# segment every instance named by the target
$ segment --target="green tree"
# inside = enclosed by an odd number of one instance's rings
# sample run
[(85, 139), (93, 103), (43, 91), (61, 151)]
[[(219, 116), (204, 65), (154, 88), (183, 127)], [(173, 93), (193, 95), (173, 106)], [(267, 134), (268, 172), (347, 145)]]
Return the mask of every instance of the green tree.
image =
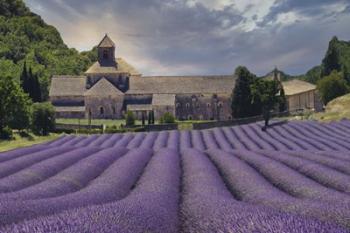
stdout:
[(55, 129), (55, 111), (53, 106), (49, 103), (35, 103), (34, 105), (33, 103), (32, 129), (35, 134), (45, 136)]
[(154, 126), (155, 122), (155, 115), (153, 109), (151, 112), (151, 124), (153, 124)]
[(0, 132), (2, 132), (5, 127), (9, 127), (14, 129), (18, 129), (20, 130), (28, 128), (30, 123), (30, 110), (31, 102), (28, 96), (23, 92), (18, 84), (10, 77), (0, 77)]
[(135, 119), (134, 115), (132, 111), (127, 111), (125, 118), (126, 120), (126, 126), (131, 127), (129, 126), (134, 126), (135, 124)]
[(279, 82), (275, 80), (266, 80), (260, 79), (255, 81), (253, 85), (251, 87), (252, 98), (253, 102), (257, 101), (261, 104), (263, 116), (265, 121), (265, 129), (268, 125), (268, 123), (270, 118), (270, 114), (273, 109), (275, 109), (276, 105), (278, 104), (280, 100), (280, 96), (277, 95), (280, 91)]
[(170, 124), (175, 123), (175, 118), (170, 112), (166, 112), (160, 119), (160, 123), (163, 124)]
[(329, 47), (325, 57), (322, 62), (323, 66), (322, 76), (326, 76), (330, 75), (332, 71), (336, 70), (337, 71), (341, 71), (341, 64), (339, 51), (337, 47), (337, 46), (339, 42), (337, 37), (333, 37), (329, 44)]
[(26, 84), (28, 77), (26, 62), (25, 61), (23, 67), (20, 77), (20, 84), (22, 88), (25, 93), (29, 93), (27, 91), (27, 82)]
[(33, 86), (33, 90), (32, 88), (33, 94), (33, 102), (40, 102), (42, 101), (41, 92), (40, 83), (38, 79), (38, 77), (35, 73), (32, 78)]
[[(31, 67), (34, 75), (39, 79), (33, 79), (33, 83), (39, 82), (41, 90), (41, 96), (43, 100), (48, 100), (48, 91), (50, 80), (53, 75), (79, 75), (86, 71), (89, 66), (98, 59), (96, 49), (81, 53), (77, 50), (68, 48), (64, 43), (58, 31), (53, 27), (45, 23), (40, 16), (30, 12), (22, 0), (0, 0), (0, 76), (4, 77), (8, 76), (20, 78), (22, 70), (25, 60), (27, 68)], [(37, 95), (38, 91), (36, 89), (36, 96), (32, 99), (36, 102), (40, 101)], [(24, 88), (27, 93), (31, 93), (28, 89)], [(39, 85), (34, 84), (35, 90)]]
[(326, 104), (332, 100), (349, 92), (349, 88), (347, 83), (345, 79), (344, 80), (343, 75), (341, 72), (333, 71), (330, 75), (325, 77), (317, 83), (317, 88), (321, 96), (321, 98), (324, 104)]
[(250, 73), (248, 69), (245, 67), (240, 66), (236, 69), (235, 74), (237, 77), (232, 95), (232, 102), (231, 106), (234, 119), (235, 118), (239, 118), (248, 117), (256, 114), (258, 110), (254, 109), (254, 104), (257, 104), (252, 102), (252, 98), (250, 86), (251, 86), (256, 78), (255, 74)]
[(148, 112), (148, 125), (151, 125), (152, 123), (152, 113), (150, 112)]
[(145, 114), (146, 113), (142, 112), (142, 126), (146, 125), (145, 124)]
[(287, 100), (285, 94), (284, 88), (282, 86), (280, 89), (279, 104), (279, 112), (283, 112), (287, 110)]

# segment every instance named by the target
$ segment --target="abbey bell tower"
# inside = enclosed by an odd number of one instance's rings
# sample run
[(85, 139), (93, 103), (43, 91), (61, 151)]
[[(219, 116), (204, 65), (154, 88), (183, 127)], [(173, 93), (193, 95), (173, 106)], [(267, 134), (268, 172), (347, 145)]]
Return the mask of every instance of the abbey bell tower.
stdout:
[(109, 38), (107, 33), (98, 46), (98, 61), (100, 64), (100, 66), (116, 66), (115, 53), (115, 45), (113, 41)]

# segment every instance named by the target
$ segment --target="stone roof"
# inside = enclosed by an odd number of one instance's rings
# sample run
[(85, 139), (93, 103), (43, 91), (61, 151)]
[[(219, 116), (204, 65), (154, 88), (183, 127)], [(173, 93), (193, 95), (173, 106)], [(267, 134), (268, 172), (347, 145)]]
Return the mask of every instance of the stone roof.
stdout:
[(146, 104), (140, 104), (138, 105), (127, 105), (127, 110), (130, 111), (152, 111), (153, 107), (152, 109), (152, 105)]
[(104, 78), (102, 78), (92, 87), (87, 91), (85, 92), (84, 96), (117, 96), (124, 95), (124, 93), (122, 92), (114, 86), (114, 85)]
[(102, 48), (106, 48), (115, 47), (115, 46), (114, 42), (110, 39), (108, 35), (106, 34), (102, 40), (99, 44), (98, 47)]
[(51, 82), (50, 90), (49, 92), (49, 96), (83, 96), (85, 91), (86, 91), (86, 77), (84, 76), (53, 76)]
[(295, 79), (290, 81), (282, 82), (282, 83), (285, 93), (286, 96), (296, 95), (297, 94), (311, 91), (316, 89), (316, 85), (303, 81)]
[(153, 106), (171, 106), (175, 105), (175, 94), (153, 94), (152, 103)]
[(223, 93), (228, 94), (232, 93), (235, 83), (235, 77), (231, 75), (232, 76), (164, 76), (142, 77), (130, 78), (130, 90), (126, 93), (131, 94), (192, 94)]
[(114, 74), (127, 73), (131, 75), (140, 75), (138, 71), (124, 60), (125, 59), (119, 58), (117, 58), (116, 61), (116, 65), (114, 66), (100, 66), (102, 65), (98, 62), (96, 62), (85, 72), (87, 75), (92, 74)]
[(54, 107), (56, 112), (85, 112), (85, 107), (83, 106), (61, 106), (57, 107)]

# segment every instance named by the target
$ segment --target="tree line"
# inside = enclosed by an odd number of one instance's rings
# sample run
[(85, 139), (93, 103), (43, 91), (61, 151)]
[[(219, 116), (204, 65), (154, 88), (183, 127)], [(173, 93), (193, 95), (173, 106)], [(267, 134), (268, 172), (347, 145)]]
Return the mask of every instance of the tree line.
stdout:
[(317, 82), (317, 89), (319, 90), (322, 100), (326, 104), (338, 97), (346, 94), (350, 92), (350, 58), (350, 42), (339, 41), (337, 37), (333, 37), (329, 44), (329, 47), (326, 54), (325, 58), (323, 59), (321, 69), (319, 75), (320, 78)]
[[(54, 108), (50, 103), (41, 103), (36, 101), (40, 96), (31, 89), (27, 91), (31, 93), (26, 93), (13, 77), (8, 76), (6, 77), (0, 77), (0, 139), (12, 139), (14, 129), (21, 132), (30, 130), (38, 135), (47, 135), (53, 130), (55, 125)], [(36, 83), (35, 78), (30, 83), (28, 78), (27, 83), (31, 85)], [(25, 83), (25, 78), (22, 82)]]

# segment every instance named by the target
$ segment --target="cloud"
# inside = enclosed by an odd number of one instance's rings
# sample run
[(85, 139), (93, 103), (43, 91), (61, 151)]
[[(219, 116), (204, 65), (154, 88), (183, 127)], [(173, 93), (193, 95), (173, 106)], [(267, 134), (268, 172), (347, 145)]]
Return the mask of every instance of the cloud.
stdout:
[[(119, 0), (50, 0), (25, 0), (29, 7), (44, 18), (46, 22), (57, 27), (66, 43), (81, 50), (86, 50), (96, 45), (106, 32), (114, 39), (117, 45), (118, 56), (122, 56), (145, 75), (179, 75), (202, 74), (231, 74), (237, 65), (245, 65), (260, 75), (269, 71), (276, 65), (289, 73), (296, 74), (303, 73), (312, 66), (319, 64), (324, 54), (328, 42), (333, 35), (346, 39), (350, 39), (350, 32), (347, 26), (350, 19), (348, 14), (344, 13), (348, 7), (347, 1), (330, 1), (312, 0), (308, 1), (294, 0), (173, 0), (131, 0), (127, 1)], [(325, 20), (321, 20), (323, 16), (327, 16)]]

